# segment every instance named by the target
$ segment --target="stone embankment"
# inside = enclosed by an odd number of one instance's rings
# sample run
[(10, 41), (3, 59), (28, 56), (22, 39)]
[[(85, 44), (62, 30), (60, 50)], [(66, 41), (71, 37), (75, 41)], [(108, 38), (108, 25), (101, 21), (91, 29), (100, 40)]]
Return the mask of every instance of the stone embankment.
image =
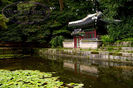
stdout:
[(82, 58), (84, 58), (98, 60), (114, 61), (121, 62), (132, 62), (133, 60), (133, 47), (120, 47), (122, 48), (118, 51), (120, 52), (116, 52), (115, 50), (115, 52), (104, 50), (90, 50), (74, 49), (40, 49), (39, 52), (40, 55), (47, 54), (52, 55), (56, 55), (66, 57)]

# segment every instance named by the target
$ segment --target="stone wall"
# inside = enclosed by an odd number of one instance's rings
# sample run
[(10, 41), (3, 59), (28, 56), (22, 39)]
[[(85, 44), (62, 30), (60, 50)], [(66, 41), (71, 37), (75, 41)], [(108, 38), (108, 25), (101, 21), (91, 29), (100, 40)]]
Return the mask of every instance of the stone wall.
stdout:
[[(79, 48), (84, 49), (96, 49), (101, 45), (101, 41), (93, 40), (87, 40), (83, 39), (81, 40), (79, 46), (80, 44)], [(74, 41), (72, 40), (67, 41), (69, 40), (67, 40), (63, 42), (63, 47), (66, 48), (74, 48)]]
[(52, 55), (56, 55), (66, 57), (68, 57), (73, 58), (71, 57), (76, 58), (86, 58), (94, 60), (103, 60), (108, 61), (123, 62), (133, 62), (133, 53), (128, 54), (126, 53), (114, 53), (107, 51), (82, 51), (79, 49), (65, 49), (61, 50), (57, 49), (49, 49), (44, 52), (41, 52), (43, 56), (44, 53), (44, 55), (47, 54)]
[(80, 44), (80, 48), (85, 49), (89, 48), (90, 49), (96, 49), (100, 46), (101, 42), (97, 41), (93, 41), (83, 42), (81, 40)]
[(133, 42), (131, 41), (123, 41), (121, 42), (116, 42), (115, 41), (114, 46), (124, 46), (129, 47), (133, 46)]
[(63, 43), (63, 47), (66, 48), (74, 48), (74, 42), (72, 41), (64, 41)]

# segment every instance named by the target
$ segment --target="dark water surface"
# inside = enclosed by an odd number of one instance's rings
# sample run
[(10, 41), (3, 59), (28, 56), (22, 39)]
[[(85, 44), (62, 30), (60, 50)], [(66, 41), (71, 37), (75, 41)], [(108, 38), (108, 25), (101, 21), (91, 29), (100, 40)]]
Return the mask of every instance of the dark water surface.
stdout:
[(86, 59), (68, 58), (63, 57), (51, 56), (43, 56), (43, 58), (37, 57), (30, 57), (18, 59), (8, 59), (0, 60), (0, 69), (13, 70), (17, 70), (21, 69), (26, 70), (39, 70), (43, 72), (57, 72), (53, 75), (55, 76), (59, 76), (61, 81), (68, 83), (74, 82), (75, 83), (83, 83), (85, 88), (133, 88), (133, 64), (131, 63), (118, 63), (110, 62), (98, 61)]

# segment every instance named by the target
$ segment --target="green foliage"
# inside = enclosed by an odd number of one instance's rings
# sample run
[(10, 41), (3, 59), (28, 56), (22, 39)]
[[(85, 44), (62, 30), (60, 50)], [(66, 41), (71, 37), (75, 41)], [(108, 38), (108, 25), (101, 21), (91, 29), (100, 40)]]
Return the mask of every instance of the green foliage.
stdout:
[(63, 42), (64, 38), (63, 36), (57, 36), (51, 40), (50, 43), (52, 47), (53, 48), (58, 47), (62, 47), (63, 46)]
[[(15, 0), (10, 1), (12, 0), (0, 0), (0, 10), (2, 10), (5, 6), (6, 5), (13, 3), (11, 2)], [(16, 1), (17, 1), (18, 0), (16, 0)], [(1, 13), (0, 12), (0, 14), (1, 14)]]
[[(66, 38), (70, 38), (71, 36), (70, 34), (73, 30), (68, 29), (68, 22), (71, 21), (75, 20), (80, 19), (86, 16), (86, 14), (91, 13), (93, 5), (92, 6), (92, 1), (88, 0), (88, 1), (83, 0), (79, 1), (71, 0), (63, 0), (64, 2), (64, 7), (63, 11), (60, 12), (59, 8), (60, 6), (58, 1), (50, 0), (47, 1), (43, 0), (31, 0), (29, 1), (34, 1), (41, 2), (41, 3), (46, 5), (50, 7), (52, 7), (55, 9), (51, 9), (51, 12), (49, 18), (44, 22), (42, 22), (38, 24), (31, 25), (25, 24), (27, 25), (19, 24), (15, 24), (9, 23), (8, 25), (8, 29), (6, 30), (2, 30), (0, 33), (0, 40), (3, 41), (23, 42), (33, 42), (44, 43), (48, 43), (53, 40), (52, 39), (53, 37), (61, 35), (65, 37)], [(28, 9), (32, 7), (32, 5), (28, 4), (30, 5), (26, 4), (24, 5), (21, 3), (22, 4), (18, 4), (18, 9), (23, 11), (24, 9), (22, 9), (23, 6), (27, 7), (26, 9)], [(2, 8), (9, 4), (7, 0), (6, 1), (2, 0), (1, 6), (0, 7)], [(20, 0), (10, 0), (11, 4), (12, 3), (19, 1)], [(28, 0), (23, 0), (26, 1)], [(59, 45), (60, 47), (60, 44)]]
[(53, 49), (54, 48), (58, 46), (58, 37), (53, 38), (50, 42), (50, 43)]
[(58, 39), (58, 44), (61, 48), (63, 46), (63, 42), (64, 38), (63, 36), (59, 36)]
[[(110, 37), (114, 39), (115, 40), (119, 40), (127, 38), (129, 38), (133, 37), (133, 28), (132, 23), (133, 21), (132, 20), (133, 18), (127, 18), (125, 21), (123, 18), (123, 22), (122, 22), (118, 24), (112, 24), (108, 26), (109, 31), (108, 29)], [(130, 19), (130, 20), (129, 21), (129, 19)]]
[(21, 11), (28, 10), (28, 11), (35, 5), (30, 2), (28, 3), (19, 3), (17, 6), (18, 10)]
[[(72, 28), (68, 28), (68, 22), (84, 18), (87, 14), (94, 13), (94, 6), (92, 0), (63, 0), (64, 7), (63, 11), (60, 11), (60, 8), (59, 1), (51, 0), (46, 1), (44, 0), (30, 0), (31, 1), (36, 1), (46, 5), (52, 8), (51, 11), (49, 18), (43, 22), (42, 22), (38, 24), (29, 25), (29, 24), (24, 25), (22, 24), (15, 24), (9, 23), (7, 24), (8, 28), (8, 29), (0, 31), (0, 41), (4, 41), (25, 42), (33, 42), (44, 43), (48, 43), (50, 42), (53, 47), (55, 47), (59, 45), (55, 43), (56, 37), (55, 40), (53, 37), (61, 35), (66, 38), (72, 38), (70, 34), (73, 31)], [(133, 20), (133, 16), (132, 18), (133, 12), (132, 14), (133, 7), (132, 5), (133, 1), (131, 0), (98, 0), (99, 2), (99, 8), (103, 13), (104, 14), (103, 16), (104, 20), (106, 20), (112, 23), (115, 20), (113, 19), (117, 19), (122, 20), (122, 22), (117, 24), (109, 24), (107, 28), (108, 34), (110, 36), (111, 40), (106, 40), (108, 41), (112, 41), (120, 40), (126, 38), (132, 38), (133, 36), (133, 24), (132, 26)], [(10, 4), (22, 0), (4, 0), (0, 1), (0, 9), (1, 9)], [(28, 10), (32, 7), (35, 7), (30, 4), (25, 4), (25, 5), (21, 3), (22, 4), (18, 4), (18, 9), (23, 11), (22, 7), (25, 6), (26, 8), (24, 9)], [(5, 22), (2, 21), (2, 24), (0, 20), (0, 26), (2, 25), (3, 28), (6, 28)], [(24, 1), (28, 1), (28, 0), (24, 0)], [(1, 16), (0, 18), (1, 20)]]
[(0, 15), (0, 28), (4, 29), (8, 29), (7, 28), (6, 22), (8, 22), (8, 19), (4, 16), (1, 14)]
[(114, 41), (113, 38), (112, 38), (108, 35), (103, 35), (105, 36), (101, 36), (101, 39), (105, 45), (108, 44), (112, 43)]
[(121, 41), (133, 41), (133, 38), (126, 38)]
[(133, 16), (132, 18), (133, 13), (131, 13), (133, 9), (133, 5), (132, 7), (133, 1), (131, 0), (112, 0), (114, 1), (110, 0), (100, 0), (100, 9), (103, 11), (104, 15), (104, 19), (109, 21), (112, 22), (115, 20), (113, 19), (118, 19), (122, 21), (122, 22), (115, 24), (109, 24), (107, 28), (108, 29), (108, 33), (111, 39), (116, 40), (114, 41), (118, 40), (122, 40), (121, 39), (133, 37), (133, 24), (132, 26), (133, 20)]

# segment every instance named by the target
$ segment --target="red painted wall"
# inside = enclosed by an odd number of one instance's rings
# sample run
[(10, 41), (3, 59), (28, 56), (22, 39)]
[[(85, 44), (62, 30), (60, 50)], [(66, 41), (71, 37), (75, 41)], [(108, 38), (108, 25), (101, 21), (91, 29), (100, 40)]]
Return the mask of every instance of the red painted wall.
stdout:
[(97, 38), (96, 30), (93, 31), (85, 32), (86, 36), (85, 34), (85, 38)]

